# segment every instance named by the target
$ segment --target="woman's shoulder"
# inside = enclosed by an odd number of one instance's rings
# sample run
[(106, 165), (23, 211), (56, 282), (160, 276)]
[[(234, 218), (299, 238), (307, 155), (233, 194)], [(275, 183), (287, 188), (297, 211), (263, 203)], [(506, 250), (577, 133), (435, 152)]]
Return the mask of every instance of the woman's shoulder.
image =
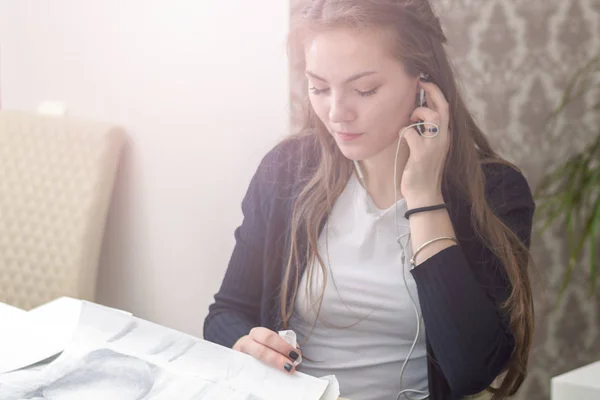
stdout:
[(316, 156), (319, 150), (319, 141), (315, 134), (303, 133), (286, 137), (273, 147), (265, 156), (264, 160), (278, 163), (285, 162), (301, 162), (305, 163), (310, 162), (312, 158), (316, 162)]
[(481, 162), (481, 166), (485, 177), (485, 194), (488, 201), (494, 208), (513, 207), (527, 207), (534, 208), (535, 204), (530, 186), (524, 174), (514, 165), (502, 159)]
[[(497, 217), (504, 218), (508, 216), (519, 215), (517, 224), (527, 225), (531, 223), (531, 219), (534, 215), (536, 206), (527, 180), (523, 173), (515, 166), (501, 159), (488, 160), (479, 163), (484, 176), (484, 196), (487, 204)], [(448, 209), (456, 232), (463, 245), (470, 242), (479, 240), (472, 215), (473, 209), (471, 200), (461, 191), (455, 189), (447, 192)], [(515, 225), (514, 220), (510, 226)]]
[(306, 134), (287, 137), (281, 141), (270, 150), (263, 158), (258, 168), (258, 173), (269, 180), (280, 183), (291, 182), (305, 177), (318, 166), (318, 159), (320, 152), (318, 140), (315, 135)]
[(270, 150), (266, 154), (262, 159), (251, 183), (251, 187), (259, 188), (267, 198), (271, 195), (275, 197), (283, 197), (294, 196), (294, 192), (313, 174), (315, 169), (318, 165), (318, 158), (320, 154), (318, 139), (313, 135), (304, 134), (291, 136), (284, 139), (277, 144)]

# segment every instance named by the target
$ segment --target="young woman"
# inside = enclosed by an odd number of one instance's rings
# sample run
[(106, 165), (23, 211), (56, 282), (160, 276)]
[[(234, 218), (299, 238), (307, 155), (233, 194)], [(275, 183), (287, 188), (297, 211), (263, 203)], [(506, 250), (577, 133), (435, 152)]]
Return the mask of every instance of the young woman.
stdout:
[(490, 388), (497, 400), (514, 394), (524, 380), (533, 327), (533, 303), (527, 270), (534, 203), (527, 182), (518, 170), (499, 157), (492, 149), (462, 101), (444, 47), (445, 35), (427, 0), (313, 0), (293, 23), (290, 40), (293, 50), (298, 48), (308, 83), (306, 124), (301, 133), (283, 141), (263, 159), (242, 203), (244, 221), (236, 231), (236, 245), (222, 285), (205, 321), (204, 338), (246, 353), (290, 374), (300, 353), (279, 337), (277, 330), (292, 329), (299, 336), (303, 359), (297, 370), (317, 376), (336, 374), (343, 396), (353, 400), (409, 398), (456, 399)]

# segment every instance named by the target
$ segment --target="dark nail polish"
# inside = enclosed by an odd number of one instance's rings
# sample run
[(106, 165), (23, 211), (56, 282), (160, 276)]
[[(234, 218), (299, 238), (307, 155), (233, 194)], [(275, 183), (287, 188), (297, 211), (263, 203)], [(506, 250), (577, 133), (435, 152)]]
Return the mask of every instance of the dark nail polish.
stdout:
[(284, 369), (288, 372), (290, 372), (292, 368), (292, 365), (288, 363), (286, 363), (284, 367)]
[(299, 355), (296, 351), (292, 351), (289, 353), (289, 357), (293, 360), (296, 361), (298, 359)]

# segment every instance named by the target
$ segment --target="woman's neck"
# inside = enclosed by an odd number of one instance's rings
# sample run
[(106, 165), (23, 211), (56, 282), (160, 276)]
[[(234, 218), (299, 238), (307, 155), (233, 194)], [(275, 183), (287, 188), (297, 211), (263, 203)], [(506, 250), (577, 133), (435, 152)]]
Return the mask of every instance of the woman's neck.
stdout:
[(359, 162), (360, 167), (363, 177), (362, 182), (372, 200), (379, 209), (386, 209), (392, 206), (396, 199), (402, 198), (402, 194), (400, 190), (402, 174), (408, 158), (409, 152), (408, 148), (405, 144), (401, 145), (397, 161), (397, 178), (396, 183), (397, 193), (394, 193), (394, 164), (397, 146), (397, 142), (394, 143), (380, 153), (368, 159)]

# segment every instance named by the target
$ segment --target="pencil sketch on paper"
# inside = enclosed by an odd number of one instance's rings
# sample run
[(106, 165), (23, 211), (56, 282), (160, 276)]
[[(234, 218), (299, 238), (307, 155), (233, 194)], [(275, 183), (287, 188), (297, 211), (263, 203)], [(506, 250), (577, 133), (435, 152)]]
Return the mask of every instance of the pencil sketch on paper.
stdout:
[[(212, 382), (169, 368), (169, 364), (177, 362), (193, 348), (197, 339), (133, 317), (120, 315), (110, 319), (103, 309), (90, 305), (83, 310), (80, 318), (81, 332), (76, 332), (74, 342), (55, 360), (47, 366), (40, 365), (33, 368), (0, 375), (0, 400), (70, 400), (81, 399), (98, 400), (102, 399), (121, 400), (214, 399), (228, 398), (246, 400), (249, 394), (235, 390), (220, 382)], [(95, 328), (94, 335), (90, 335), (91, 321), (101, 321), (102, 332)], [(86, 336), (96, 338), (88, 343)]]
[(129, 315), (117, 314), (90, 302), (82, 310), (80, 322), (72, 342), (60, 356), (48, 364), (0, 375), (0, 400), (172, 400), (268, 400), (280, 398), (282, 387), (293, 385), (297, 388), (289, 399), (319, 399), (329, 384), (325, 381), (299, 374), (291, 377), (263, 366), (249, 357), (225, 348)]
[(164, 400), (176, 398), (193, 400), (200, 399), (208, 399), (229, 398), (243, 400), (248, 399), (248, 394), (236, 391), (219, 384), (171, 373), (162, 368), (135, 357), (122, 354), (109, 349), (99, 349), (86, 354), (83, 358), (36, 375), (30, 375), (22, 379), (16, 378), (12, 383), (0, 385), (0, 400), (40, 400), (44, 399), (61, 400), (87, 399), (94, 400), (106, 399), (117, 400)]

